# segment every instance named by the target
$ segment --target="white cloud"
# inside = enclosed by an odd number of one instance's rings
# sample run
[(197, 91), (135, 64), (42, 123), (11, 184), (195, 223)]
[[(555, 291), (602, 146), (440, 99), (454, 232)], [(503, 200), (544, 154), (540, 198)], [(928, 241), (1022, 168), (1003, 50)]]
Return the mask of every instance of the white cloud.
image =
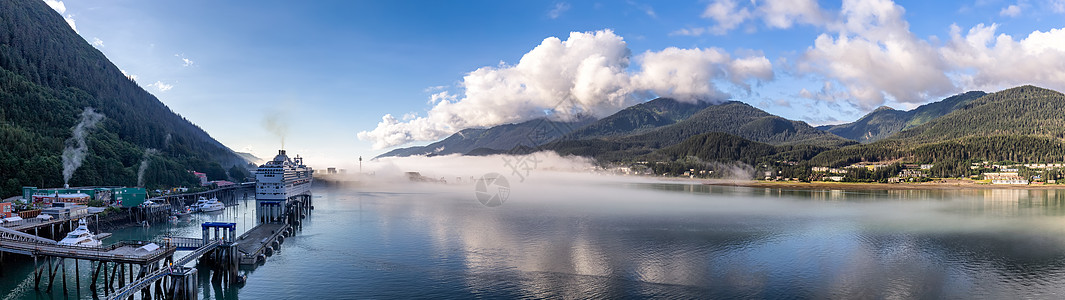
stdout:
[(636, 1), (627, 1), (628, 4), (640, 10), (650, 17), (655, 19), (658, 17), (656, 13), (651, 5), (646, 5), (635, 2)]
[(156, 82), (148, 85), (148, 86), (156, 88), (159, 92), (165, 92), (173, 88), (173, 85), (169, 84), (166, 84), (160, 81)]
[(729, 54), (719, 49), (682, 49), (671, 47), (658, 52), (648, 51), (641, 56), (641, 71), (632, 77), (633, 89), (650, 91), (660, 95), (666, 95), (685, 101), (725, 99), (729, 96), (718, 89), (712, 81), (716, 79), (726, 79), (739, 86), (749, 89), (747, 81), (751, 79), (769, 80), (773, 78), (772, 64), (765, 57), (761, 56), (732, 59)]
[(184, 54), (175, 54), (174, 56), (179, 58), (182, 60), (183, 64), (182, 66), (184, 67), (188, 67), (194, 65), (195, 62), (184, 56)]
[(51, 8), (60, 14), (60, 15), (65, 14), (66, 10), (66, 9), (65, 5), (63, 1), (53, 0), (44, 0), (45, 3)]
[(139, 78), (137, 75), (128, 73), (124, 70), (120, 69), (120, 72), (125, 76), (130, 79), (135, 81)]
[(940, 50), (943, 57), (958, 69), (953, 75), (960, 85), (966, 88), (995, 89), (1025, 84), (1034, 84), (1055, 89), (1065, 89), (1065, 28), (1031, 32), (1025, 39), (1017, 40), (1006, 34), (996, 34), (998, 24), (989, 25), (979, 24), (963, 35), (960, 27), (953, 25), (951, 31), (951, 39), (947, 45)]
[(751, 17), (751, 12), (746, 8), (739, 8), (737, 4), (734, 0), (718, 0), (711, 3), (703, 12), (702, 17), (714, 20), (717, 24), (707, 29), (706, 32), (717, 35), (722, 35), (733, 29), (746, 20)]
[(73, 15), (69, 15), (68, 13), (64, 19), (68, 24), (75, 32), (80, 34), (76, 26), (75, 20), (73, 19)]
[(925, 102), (931, 95), (941, 95), (954, 91), (954, 85), (946, 73), (949, 69), (937, 53), (937, 49), (924, 40), (918, 38), (909, 31), (909, 24), (903, 19), (904, 9), (889, 0), (845, 0), (840, 16), (843, 21), (826, 26), (836, 34), (825, 33), (816, 38), (814, 45), (807, 50), (797, 65), (799, 71), (821, 75), (838, 81), (846, 88), (856, 105), (864, 109), (871, 109), (883, 104), (887, 96), (899, 102)]
[(1013, 4), (1015, 5), (1010, 5), (1002, 9), (999, 14), (1002, 16), (1016, 17), (1020, 15), (1021, 13), (1022, 9), (1019, 5)]
[(431, 95), (428, 104), (436, 104), (442, 101), (454, 102), (457, 98), (457, 95), (454, 95), (447, 91), (442, 91), (444, 92), (439, 92)]
[(1057, 13), (1065, 13), (1065, 0), (1048, 0), (1048, 5), (1051, 9), (1053, 11)]
[(722, 80), (744, 86), (748, 80), (772, 80), (772, 67), (767, 58), (755, 56), (734, 59), (721, 49), (688, 49), (668, 48), (659, 52), (649, 51), (635, 57), (642, 64), (634, 74), (628, 71), (632, 55), (623, 38), (608, 30), (592, 32), (572, 32), (566, 41), (551, 36), (523, 56), (516, 65), (501, 64), (494, 67), (482, 67), (466, 75), (460, 84), (464, 90), (459, 96), (443, 92), (432, 95), (430, 102), (434, 105), (425, 116), (403, 121), (386, 114), (375, 129), (358, 133), (359, 139), (372, 141), (377, 149), (400, 145), (413, 141), (426, 141), (439, 139), (464, 128), (493, 126), (501, 124), (519, 122), (547, 116), (568, 121), (579, 115), (604, 116), (645, 99), (650, 93), (691, 101), (697, 100), (723, 100), (727, 95), (718, 89), (713, 81)]
[[(710, 3), (700, 17), (713, 20), (716, 24), (709, 27), (698, 27), (681, 29), (673, 32), (674, 35), (686, 35), (697, 36), (705, 34), (723, 35), (736, 28), (748, 20), (762, 19), (767, 27), (784, 29), (792, 27), (795, 23), (815, 25), (824, 25), (830, 21), (829, 13), (823, 11), (816, 0), (775, 0), (757, 1), (715, 0)], [(749, 30), (755, 30), (752, 26)]]
[(556, 19), (561, 16), (561, 14), (567, 11), (571, 8), (570, 4), (569, 4), (565, 2), (559, 2), (555, 4), (555, 6), (548, 13), (548, 17), (552, 19)]
[(96, 37), (94, 37), (92, 42), (90, 43), (95, 47), (100, 48), (104, 47), (104, 42), (100, 39)]
[(796, 23), (816, 25), (824, 24), (829, 21), (828, 14), (822, 10), (816, 0), (794, 0), (790, 1), (774, 0), (762, 2), (765, 3), (759, 7), (758, 11), (766, 25), (773, 28), (777, 28), (786, 29), (792, 27)]
[(439, 85), (437, 86), (431, 86), (424, 89), (423, 92), (429, 93), (432, 92), (443, 90), (449, 87), (445, 85)]

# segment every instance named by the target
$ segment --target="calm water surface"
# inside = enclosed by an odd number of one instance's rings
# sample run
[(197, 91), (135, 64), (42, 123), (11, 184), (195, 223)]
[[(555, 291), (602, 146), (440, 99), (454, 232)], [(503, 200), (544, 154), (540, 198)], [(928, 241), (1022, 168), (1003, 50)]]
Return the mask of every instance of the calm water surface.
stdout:
[[(500, 207), (483, 207), (475, 199), (472, 186), (396, 186), (389, 188), (315, 189), (315, 209), (297, 236), (287, 239), (281, 251), (256, 268), (246, 269), (249, 281), (243, 288), (222, 289), (210, 285), (202, 272), (200, 295), (203, 299), (572, 298), (1065, 298), (1065, 191), (1043, 190), (892, 191), (792, 191), (679, 184), (599, 182), (541, 185), (515, 183), (508, 201)], [(196, 220), (119, 230), (111, 240), (142, 239), (166, 235), (199, 236), (198, 222), (209, 220), (236, 222), (240, 228), (255, 226), (243, 217), (255, 215), (252, 207), (242, 204), (215, 215), (197, 215)], [(62, 292), (35, 292), (32, 287), (32, 262), (15, 255), (4, 255), (0, 285), (10, 299), (63, 299)], [(88, 267), (82, 263), (82, 277), (87, 277)], [(91, 298), (84, 285), (81, 298)], [(78, 295), (70, 282), (70, 297)]]

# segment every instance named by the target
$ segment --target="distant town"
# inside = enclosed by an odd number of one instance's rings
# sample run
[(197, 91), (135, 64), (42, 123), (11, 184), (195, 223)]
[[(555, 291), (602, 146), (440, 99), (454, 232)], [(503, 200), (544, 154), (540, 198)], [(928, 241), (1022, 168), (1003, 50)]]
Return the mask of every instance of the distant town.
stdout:
[[(965, 177), (934, 177), (931, 173), (936, 164), (914, 164), (894, 162), (863, 162), (840, 167), (817, 166), (809, 167), (807, 176), (791, 177), (782, 175), (783, 171), (774, 170), (768, 165), (763, 165), (756, 169), (746, 165), (748, 175), (738, 174), (737, 169), (743, 169), (742, 165), (726, 165), (724, 169), (720, 164), (703, 169), (691, 168), (677, 172), (656, 172), (655, 165), (665, 163), (641, 161), (629, 166), (606, 168), (609, 173), (621, 175), (659, 176), (698, 179), (724, 178), (731, 179), (749, 179), (761, 181), (885, 183), (915, 183), (934, 182), (938, 180), (958, 180), (974, 184), (1013, 185), (1055, 185), (1065, 179), (1065, 163), (1024, 163), (983, 161), (969, 164), (969, 175)], [(794, 166), (795, 162), (778, 162)]]

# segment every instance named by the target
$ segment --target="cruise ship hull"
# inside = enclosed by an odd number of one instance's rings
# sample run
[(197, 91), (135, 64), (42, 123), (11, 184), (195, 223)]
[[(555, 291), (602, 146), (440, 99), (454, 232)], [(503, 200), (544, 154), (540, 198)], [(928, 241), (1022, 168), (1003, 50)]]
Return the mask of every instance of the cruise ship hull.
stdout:
[(264, 222), (276, 222), (287, 213), (287, 209), (292, 205), (294, 199), (302, 197), (310, 197), (311, 193), (310, 189), (313, 181), (313, 169), (303, 164), (301, 157), (290, 159), (282, 149), (274, 159), (260, 166), (256, 171), (256, 199), (260, 220)]

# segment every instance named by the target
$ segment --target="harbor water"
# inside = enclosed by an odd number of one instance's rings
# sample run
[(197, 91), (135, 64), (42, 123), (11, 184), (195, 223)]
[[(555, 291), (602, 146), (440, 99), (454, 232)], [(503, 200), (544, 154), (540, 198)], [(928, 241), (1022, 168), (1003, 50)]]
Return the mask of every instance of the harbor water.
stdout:
[[(260, 266), (242, 269), (249, 277), (242, 287), (221, 288), (200, 275), (199, 297), (206, 299), (402, 299), (481, 298), (859, 298), (1062, 298), (1065, 290), (1065, 190), (794, 191), (775, 189), (707, 186), (694, 183), (642, 182), (601, 180), (589, 183), (556, 183), (553, 187), (513, 185), (506, 203), (492, 208), (479, 203), (472, 185), (415, 184), (380, 188), (314, 189), (314, 209), (296, 235), (286, 240), (281, 249)], [(225, 212), (198, 214), (177, 222), (116, 230), (108, 242), (129, 239), (144, 240), (168, 235), (200, 237), (200, 221), (236, 222), (240, 233), (254, 225), (254, 201), (237, 199)], [(87, 289), (89, 264), (81, 263), (82, 291), (77, 291), (69, 281), (67, 297), (57, 288), (50, 293), (33, 290), (32, 261), (23, 256), (5, 254), (0, 275), (0, 291), (6, 291), (4, 299), (37, 299), (92, 298)]]

